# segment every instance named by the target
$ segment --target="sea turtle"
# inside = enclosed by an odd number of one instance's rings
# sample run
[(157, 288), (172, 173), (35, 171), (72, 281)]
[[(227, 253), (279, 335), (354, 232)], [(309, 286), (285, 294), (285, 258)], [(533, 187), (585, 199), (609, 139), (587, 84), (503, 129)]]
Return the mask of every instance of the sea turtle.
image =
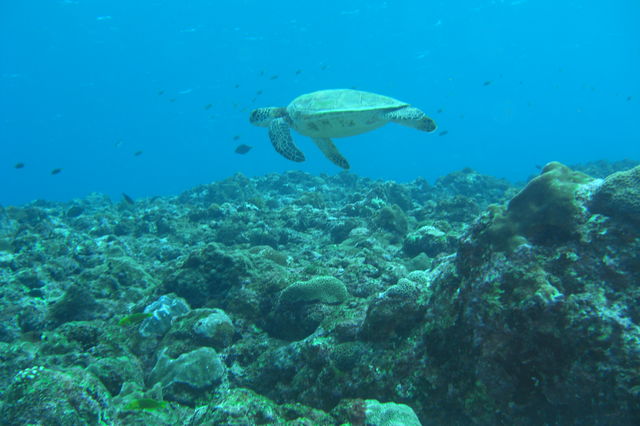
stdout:
[(250, 123), (262, 127), (268, 127), (270, 139), (276, 151), (289, 160), (300, 162), (305, 160), (304, 155), (295, 144), (290, 133), (291, 128), (306, 136), (311, 137), (326, 157), (335, 164), (345, 169), (349, 169), (349, 163), (340, 153), (331, 139), (356, 135), (376, 129), (388, 123), (393, 122), (428, 132), (433, 132), (436, 128), (435, 122), (420, 110), (396, 99), (373, 93), (349, 89), (333, 89), (317, 91), (296, 97), (287, 107), (271, 107), (254, 109), (250, 115)]

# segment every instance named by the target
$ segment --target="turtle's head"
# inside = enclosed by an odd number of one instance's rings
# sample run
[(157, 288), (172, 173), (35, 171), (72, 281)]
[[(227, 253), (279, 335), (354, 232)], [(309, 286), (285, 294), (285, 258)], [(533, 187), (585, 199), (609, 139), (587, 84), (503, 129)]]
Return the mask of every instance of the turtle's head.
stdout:
[(272, 120), (282, 117), (286, 116), (286, 108), (278, 107), (267, 107), (265, 108), (259, 108), (252, 111), (249, 119), (251, 123), (257, 126), (262, 127), (269, 127)]

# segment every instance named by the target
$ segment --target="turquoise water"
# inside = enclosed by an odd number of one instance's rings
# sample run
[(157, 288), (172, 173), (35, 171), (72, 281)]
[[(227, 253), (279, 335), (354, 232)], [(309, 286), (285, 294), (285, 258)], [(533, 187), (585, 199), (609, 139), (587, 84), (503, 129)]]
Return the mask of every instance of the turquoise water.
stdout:
[[(265, 130), (248, 124), (249, 110), (263, 106), (283, 106), (299, 94), (325, 88), (354, 87), (398, 98), (422, 109), (439, 123), (438, 132), (427, 134), (393, 124), (367, 134), (337, 141), (338, 147), (351, 164), (352, 174), (405, 181), (421, 176), (430, 180), (467, 166), (486, 174), (520, 181), (537, 172), (536, 167), (554, 159), (569, 164), (602, 159), (640, 159), (640, 25), (640, 3), (632, 0), (558, 2), (549, 0), (403, 1), (232, 1), (30, 1), (4, 0), (0, 6), (0, 180), (0, 204), (21, 204), (36, 199), (65, 200), (99, 191), (119, 199), (121, 191), (135, 198), (176, 193), (196, 185), (222, 179), (238, 172), (252, 176), (295, 169), (315, 173), (340, 173), (306, 137), (293, 135), (308, 160), (304, 163), (291, 163), (273, 151)], [(254, 147), (245, 156), (233, 152), (240, 143)]]

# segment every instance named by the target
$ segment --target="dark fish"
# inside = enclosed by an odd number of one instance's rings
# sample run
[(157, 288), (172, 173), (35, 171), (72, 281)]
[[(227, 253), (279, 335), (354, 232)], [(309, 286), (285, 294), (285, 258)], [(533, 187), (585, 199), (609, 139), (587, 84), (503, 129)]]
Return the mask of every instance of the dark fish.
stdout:
[(631, 101), (632, 100), (632, 96), (628, 96), (626, 99), (627, 101)]
[(59, 174), (62, 170), (61, 168), (56, 168), (51, 171), (51, 175), (55, 175)]
[(328, 67), (328, 65), (324, 64), (323, 63), (320, 67), (321, 70), (326, 70)]
[(175, 102), (176, 100), (176, 98), (171, 98), (170, 97), (169, 102)]
[(21, 162), (14, 164), (14, 168), (19, 169), (21, 169), (25, 167), (25, 164)]
[(130, 196), (123, 192), (122, 194), (121, 194), (125, 202), (132, 205), (136, 203), (135, 202)]
[(300, 69), (296, 70), (295, 73), (296, 75), (300, 75), (303, 71)]
[(263, 70), (261, 70), (259, 74), (260, 76), (264, 76), (265, 75), (265, 71)]
[(488, 80), (484, 82), (483, 85), (486, 86), (490, 85), (492, 82), (491, 80)]
[(445, 111), (443, 110), (445, 109), (441, 108), (437, 110), (437, 113), (441, 113)]
[(40, 331), (29, 331), (22, 334), (22, 339), (29, 342), (34, 343), (40, 342), (42, 339), (42, 332)]
[(270, 75), (270, 80), (274, 80), (279, 78), (279, 76), (277, 75), (272, 75), (271, 77)]
[(242, 145), (238, 145), (235, 150), (235, 153), (243, 155), (249, 152), (252, 148), (252, 146), (241, 144)]
[(234, 135), (233, 138), (234, 142), (235, 141), (239, 140), (241, 136), (239, 135)]
[(158, 93), (159, 96), (163, 95), (165, 93), (164, 90), (159, 90)]
[(132, 155), (136, 156), (140, 156), (143, 152), (144, 151), (140, 150), (133, 153), (135, 154)]
[(439, 131), (439, 136), (444, 136), (448, 134), (448, 130), (444, 130), (440, 132)]
[(212, 108), (213, 105), (212, 104), (208, 104), (204, 106), (205, 111), (206, 110), (210, 110), (208, 109)]
[(240, 84), (235, 84), (234, 87), (235, 88), (237, 89), (240, 88)]
[(261, 90), (257, 90), (256, 93), (256, 95), (260, 95), (264, 92)]

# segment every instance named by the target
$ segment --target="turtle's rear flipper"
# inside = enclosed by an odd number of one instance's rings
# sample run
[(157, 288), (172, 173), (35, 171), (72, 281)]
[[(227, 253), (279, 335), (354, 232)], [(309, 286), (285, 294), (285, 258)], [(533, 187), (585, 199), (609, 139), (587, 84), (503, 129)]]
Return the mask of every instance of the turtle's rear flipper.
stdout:
[(286, 158), (296, 162), (301, 162), (305, 160), (305, 156), (298, 148), (295, 144), (291, 136), (289, 124), (282, 118), (279, 118), (272, 121), (269, 127), (269, 137), (276, 151)]
[(388, 120), (399, 124), (418, 129), (422, 131), (431, 132), (435, 131), (437, 127), (435, 121), (430, 118), (420, 110), (414, 107), (405, 107), (386, 113), (385, 116)]
[(349, 169), (350, 167), (348, 162), (342, 155), (338, 150), (332, 141), (328, 138), (313, 138), (314, 142), (317, 146), (328, 159), (338, 166), (344, 169)]

